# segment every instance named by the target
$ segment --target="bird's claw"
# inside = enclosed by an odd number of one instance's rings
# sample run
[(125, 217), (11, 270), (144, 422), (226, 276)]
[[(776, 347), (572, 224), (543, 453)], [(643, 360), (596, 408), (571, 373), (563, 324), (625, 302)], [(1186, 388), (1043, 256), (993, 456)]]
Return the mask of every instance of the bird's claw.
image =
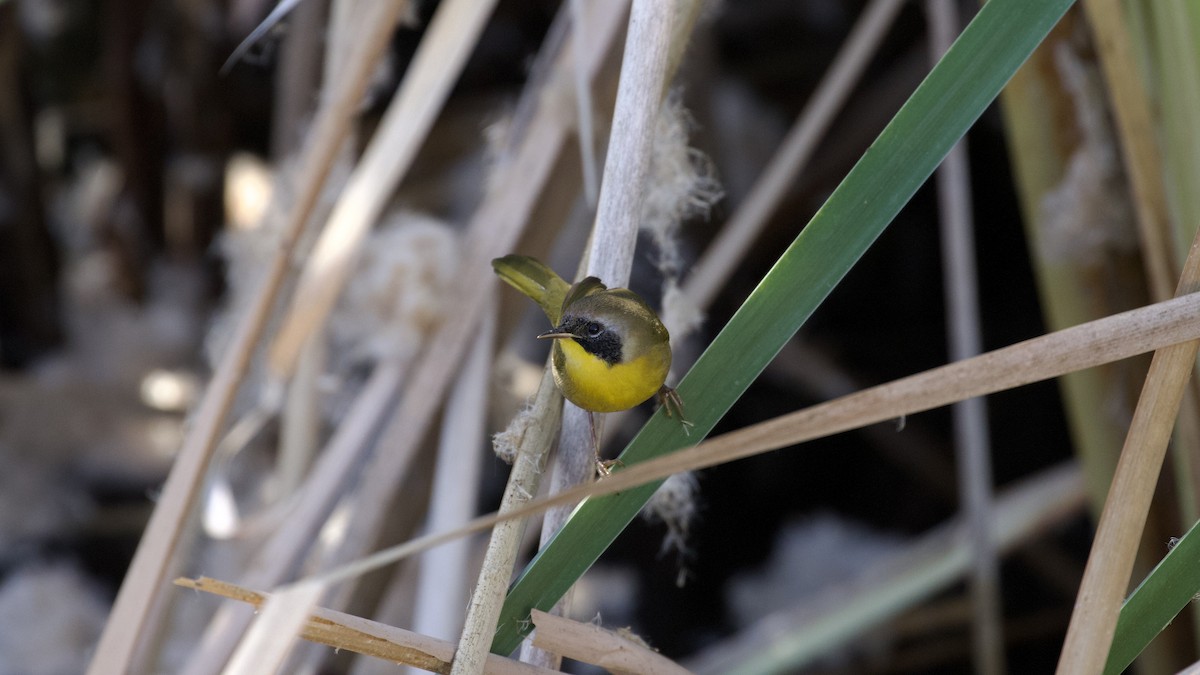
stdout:
[(683, 402), (677, 391), (673, 388), (663, 385), (657, 394), (658, 401), (665, 410), (667, 417), (677, 418), (680, 422), (686, 435), (690, 435), (689, 429), (695, 425), (684, 417), (684, 407)]

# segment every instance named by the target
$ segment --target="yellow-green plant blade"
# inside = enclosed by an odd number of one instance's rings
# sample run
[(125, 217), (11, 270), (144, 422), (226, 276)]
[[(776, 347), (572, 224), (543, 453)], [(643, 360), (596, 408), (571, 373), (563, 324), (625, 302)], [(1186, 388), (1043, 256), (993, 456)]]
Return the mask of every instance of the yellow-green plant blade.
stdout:
[[(1074, 0), (992, 0), (986, 3), (958, 40), (918, 88), (677, 387), (693, 425), (688, 435), (677, 421), (657, 412), (629, 445), (620, 458), (626, 467), (694, 443), (705, 436), (819, 305), (921, 185), (1067, 9)], [(492, 650), (503, 655), (512, 652), (530, 627), (530, 608), (549, 609), (598, 557), (635, 516), (660, 483), (655, 483), (581, 504), (564, 527), (528, 566), (507, 595)]]
[(1122, 607), (1105, 671), (1106, 675), (1115, 675), (1122, 672), (1142, 651), (1176, 616), (1200, 590), (1200, 523), (1197, 523), (1172, 549), (1130, 596)]

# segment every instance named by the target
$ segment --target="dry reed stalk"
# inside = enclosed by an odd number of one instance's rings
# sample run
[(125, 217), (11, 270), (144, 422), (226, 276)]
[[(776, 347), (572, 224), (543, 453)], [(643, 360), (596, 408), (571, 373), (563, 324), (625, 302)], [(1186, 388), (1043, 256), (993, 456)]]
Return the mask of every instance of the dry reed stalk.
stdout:
[[(1158, 349), (1155, 353), (1127, 436), (1098, 526), (1066, 636), (1057, 670), (1061, 674), (1102, 672), (1115, 630), (1121, 603), (1127, 589), (1137, 550), (1173, 427), (1189, 379), (1194, 371), (1200, 342), (1194, 340)], [(1176, 295), (1192, 294), (1200, 288), (1200, 233), (1199, 229), (1184, 265)]]
[[(1168, 213), (1169, 209), (1163, 172), (1163, 154), (1160, 150), (1155, 115), (1137, 64), (1134, 45), (1126, 15), (1119, 3), (1102, 0), (1089, 0), (1084, 4), (1097, 45), (1099, 57), (1112, 106), (1134, 200), (1146, 271), (1155, 300), (1169, 298), (1179, 257)], [(1185, 522), (1200, 517), (1200, 465), (1190, 453), (1180, 452), (1173, 456), (1178, 481), (1182, 481), (1181, 508)], [(1200, 445), (1200, 381), (1193, 380), (1185, 391), (1181, 412), (1176, 421), (1179, 448), (1192, 448)]]
[(674, 17), (673, 4), (648, 0), (634, 0), (631, 9), (607, 155), (604, 168), (586, 273), (598, 277), (611, 286), (626, 286), (629, 278), (640, 220), (643, 190), (648, 172), (656, 122), (668, 73), (667, 68)]
[(780, 202), (810, 158), (817, 145), (852, 91), (904, 2), (900, 0), (873, 0), (863, 11), (834, 60), (780, 146), (743, 202), (694, 266), (683, 287), (685, 294), (699, 307), (708, 307), (742, 260)]
[(316, 452), (320, 439), (320, 379), (325, 371), (328, 356), (326, 334), (323, 330), (312, 335), (302, 349), (295, 375), (287, 390), (286, 398), (280, 416), (280, 439), (276, 471), (279, 487), (276, 499), (283, 499), (292, 495), (300, 486)]
[[(584, 276), (596, 276), (611, 287), (628, 286), (641, 217), (643, 196), (660, 108), (669, 78), (668, 68), (674, 31), (676, 3), (656, 0), (633, 0), (631, 7), (611, 132)], [(550, 489), (554, 493), (591, 480), (595, 473), (596, 442), (603, 417), (567, 403), (563, 413), (562, 429)], [(548, 512), (543, 521), (541, 540), (543, 545), (555, 534), (569, 516), (569, 507)], [(558, 656), (527, 646), (522, 651), (522, 660), (557, 669)], [(559, 612), (564, 611), (560, 600)]]
[[(972, 562), (969, 582), (973, 613), (971, 649), (975, 673), (999, 675), (1006, 672), (1002, 622), (1002, 610), (998, 555), (991, 531), (993, 499), (988, 415), (984, 399), (974, 398), (955, 403), (952, 410), (960, 504), (968, 528)], [(965, 138), (950, 150), (936, 173), (944, 290), (946, 302), (949, 355), (951, 362), (972, 357), (982, 352), (982, 338), (968, 152)], [(950, 47), (959, 32), (960, 19), (953, 0), (926, 0), (925, 14), (930, 24), (930, 61), (935, 64)]]
[[(1121, 165), (1118, 134), (1110, 125), (1109, 104), (1102, 76), (1079, 37), (1086, 29), (1082, 7), (1067, 14), (1002, 92), (1011, 154), (1043, 310), (1052, 329), (1071, 325), (1143, 304), (1151, 293), (1146, 288), (1146, 269), (1136, 245), (1139, 237), (1125, 171)], [(1059, 380), (1072, 441), (1088, 484), (1090, 509), (1097, 519), (1101, 513), (1150, 359), (1141, 358), (1069, 374)], [(1168, 532), (1171, 504), (1156, 503), (1153, 524), (1147, 527), (1135, 574), (1148, 573), (1161, 556), (1161, 533)], [(1169, 648), (1157, 640), (1143, 654), (1143, 662), (1162, 659)], [(1071, 596), (1079, 589), (1077, 579), (1070, 584)], [(1113, 410), (1113, 401), (1123, 402)]]
[(1169, 235), (1170, 229), (1154, 116), (1144, 89), (1126, 18), (1121, 3), (1116, 0), (1084, 0), (1083, 6), (1095, 38), (1097, 52), (1112, 102), (1116, 126), (1121, 139), (1124, 161), (1134, 196), (1143, 255), (1153, 296), (1157, 301), (1171, 297), (1177, 274), (1176, 254)]
[[(597, 165), (595, 147), (594, 114), (590, 80), (584, 71), (582, 62), (575, 59), (573, 73), (574, 89), (579, 126), (577, 135), (579, 143), (584, 193), (586, 202), (590, 208), (595, 208), (597, 203), (598, 188)], [(589, 34), (583, 0), (569, 0), (572, 41), (576, 50), (583, 51)]]
[[(859, 632), (881, 622), (953, 583), (968, 571), (973, 548), (969, 541), (971, 524), (960, 517), (935, 528), (901, 550), (876, 562), (870, 569), (790, 608), (764, 616), (748, 629), (693, 656), (686, 664), (700, 673), (760, 672), (798, 669), (816, 657), (838, 647)], [(1074, 462), (1048, 469), (1010, 489), (999, 498), (990, 518), (998, 547), (1007, 552), (1079, 512), (1085, 502), (1084, 485)], [(787, 645), (779, 645), (779, 634), (792, 636)]]
[[(480, 672), (487, 658), (526, 522), (522, 519), (509, 519), (496, 524), (488, 545), (478, 581), (472, 595), (460, 640), (455, 651), (452, 674), (467, 674)], [(528, 413), (527, 424), (515, 440), (516, 454), (500, 508), (501, 513), (518, 510), (536, 494), (549, 452), (559, 432), (562, 398), (547, 366), (536, 396)]]
[(391, 564), (419, 552), (507, 520), (527, 517), (556, 505), (576, 502), (589, 497), (612, 494), (677, 473), (705, 468), (962, 401), (1049, 379), (1180, 343), (1200, 339), (1200, 292), (1075, 326), (871, 388), (709, 439), (698, 445), (618, 470), (602, 480), (531, 502), (512, 511), (481, 516), (457, 531), (430, 534), (321, 575), (315, 579), (331, 583)]
[(448, 0), (439, 6), (420, 43), (398, 91), (343, 190), (299, 278), (292, 303), (268, 354), (268, 366), (273, 376), (283, 382), (290, 378), (301, 347), (311, 334), (324, 323), (354, 269), (364, 239), (413, 161), (494, 8), (496, 0)]
[[(488, 386), (493, 374), (491, 361), (497, 320), (495, 309), (488, 311), (458, 379), (448, 398), (440, 436), (431, 501), (426, 527), (427, 531), (442, 531), (466, 522), (475, 516), (478, 487), (482, 473)], [(428, 553), (420, 561), (412, 626), (417, 632), (441, 638), (450, 638), (460, 632), (463, 621), (462, 608), (467, 605), (472, 572), (470, 540), (464, 540)], [(486, 289), (494, 302), (494, 289)]]
[(559, 654), (577, 661), (597, 666), (615, 673), (637, 673), (645, 675), (686, 675), (689, 671), (673, 661), (650, 649), (640, 642), (594, 624), (577, 622), (535, 609), (531, 618), (536, 628), (532, 640), (535, 646), (545, 651)]
[[(392, 362), (379, 364), (337, 428), (302, 486), (293, 497), (280, 527), (263, 545), (247, 567), (242, 583), (257, 588), (274, 587), (286, 580), (309, 550), (322, 526), (349, 485), (385, 415), (390, 409), (408, 368), (407, 364)], [(198, 675), (217, 672), (231, 653), (253, 618), (252, 613), (231, 606), (219, 608), (184, 671), (188, 675)]]
[(370, 4), (371, 22), (350, 60), (351, 66), (317, 115), (311, 141), (304, 150), (294, 192), (296, 201), (288, 212), (279, 248), (269, 265), (262, 286), (235, 327), (228, 351), (224, 354), (197, 409), (188, 432), (125, 577), (88, 669), (90, 674), (127, 672), (138, 640), (153, 631), (147, 621), (152, 604), (163, 589), (170, 562), (180, 542), (189, 517), (197, 501), (203, 479), (234, 399), (290, 266), (290, 256), (320, 193), (320, 189), (366, 87), (370, 71), (385, 47), (396, 15), (407, 1), (397, 0)]
[[(328, 609), (317, 607), (306, 620), (301, 635), (306, 639), (338, 649), (347, 650), (400, 664), (408, 665), (439, 673), (448, 673), (454, 648), (451, 643)], [(263, 607), (270, 595), (210, 578), (176, 579), (177, 585), (235, 600), (257, 608)], [(537, 668), (492, 654), (487, 660), (485, 672), (497, 675), (547, 675), (556, 672)]]

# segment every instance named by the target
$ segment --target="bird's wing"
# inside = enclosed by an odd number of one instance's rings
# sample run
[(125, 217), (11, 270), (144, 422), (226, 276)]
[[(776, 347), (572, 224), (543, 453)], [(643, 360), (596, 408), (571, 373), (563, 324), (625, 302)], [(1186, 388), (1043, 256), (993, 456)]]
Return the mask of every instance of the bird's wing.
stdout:
[(607, 289), (607, 288), (597, 277), (589, 276), (570, 287), (563, 300), (561, 306), (561, 313), (566, 314), (566, 308), (578, 300)]

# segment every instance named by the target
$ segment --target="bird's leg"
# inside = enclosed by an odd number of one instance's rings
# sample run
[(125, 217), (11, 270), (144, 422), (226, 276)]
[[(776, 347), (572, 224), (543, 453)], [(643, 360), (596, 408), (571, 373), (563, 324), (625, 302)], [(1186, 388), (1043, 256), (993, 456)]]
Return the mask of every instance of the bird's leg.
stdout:
[(599, 454), (599, 436), (596, 425), (595, 420), (596, 413), (588, 411), (588, 417), (591, 434), (592, 446), (597, 469), (597, 473), (601, 478), (610, 474), (613, 466), (622, 465), (619, 459), (610, 460), (602, 460)]
[(695, 425), (684, 417), (684, 408), (682, 400), (677, 391), (673, 388), (669, 387), (664, 384), (659, 390), (656, 395), (659, 403), (665, 410), (668, 417), (676, 418), (679, 420), (686, 435), (690, 435), (689, 428)]

